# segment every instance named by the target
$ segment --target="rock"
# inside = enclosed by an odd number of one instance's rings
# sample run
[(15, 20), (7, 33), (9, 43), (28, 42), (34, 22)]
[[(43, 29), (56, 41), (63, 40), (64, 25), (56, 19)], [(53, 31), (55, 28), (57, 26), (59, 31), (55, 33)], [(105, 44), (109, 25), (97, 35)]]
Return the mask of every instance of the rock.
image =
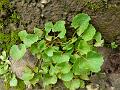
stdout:
[[(21, 79), (22, 76), (26, 67), (26, 66), (32, 69), (35, 67), (37, 60), (30, 52), (30, 51), (27, 50), (27, 51), (24, 56), (21, 60), (11, 60), (11, 68), (13, 72), (14, 73), (15, 73), (17, 77)], [(17, 52), (16, 51), (16, 53), (17, 53)]]

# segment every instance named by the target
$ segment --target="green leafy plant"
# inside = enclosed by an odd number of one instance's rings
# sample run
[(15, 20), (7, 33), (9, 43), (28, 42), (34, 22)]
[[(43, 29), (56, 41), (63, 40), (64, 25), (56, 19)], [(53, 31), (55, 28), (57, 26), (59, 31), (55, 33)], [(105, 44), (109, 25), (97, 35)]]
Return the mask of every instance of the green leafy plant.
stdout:
[(20, 20), (20, 16), (14, 11), (12, 15), (10, 17), (11, 22), (16, 22)]
[(3, 80), (4, 80), (3, 86), (4, 85), (3, 87), (7, 90), (9, 90), (10, 87), (16, 87), (17, 90), (24, 90), (24, 86), (25, 88), (23, 81), (17, 78), (16, 76), (12, 71), (10, 66), (11, 64), (10, 60), (8, 60), (5, 50), (4, 52), (3, 50), (2, 55), (0, 55), (0, 79)]
[(1, 56), (0, 57), (0, 75), (3, 80), (4, 78), (4, 82), (9, 85), (6, 86), (17, 86), (17, 80), (15, 74), (13, 74), (10, 68), (10, 64), (11, 64), (6, 55), (6, 53), (7, 52), (3, 51)]
[(111, 45), (112, 49), (117, 48), (119, 46), (114, 42), (112, 42)]
[[(15, 60), (18, 60), (23, 57), (25, 52), (26, 52), (26, 49), (30, 49), (31, 53), (39, 59), (41, 63), (38, 67), (38, 71), (36, 72), (30, 70), (30, 68), (25, 71), (30, 73), (25, 73), (21, 79), (28, 83), (25, 84), (33, 84), (32, 82), (33, 80), (35, 85), (36, 82), (40, 80), (40, 78), (34, 79), (35, 74), (42, 75), (41, 80), (43, 80), (43, 86), (45, 87), (48, 85), (57, 83), (58, 79), (62, 80), (66, 87), (70, 89), (70, 90), (74, 90), (80, 87), (81, 88), (85, 87), (85, 83), (84, 80), (89, 80), (89, 76), (92, 72), (96, 73), (100, 71), (101, 70), (101, 66), (103, 63), (103, 57), (97, 52), (95, 50), (96, 47), (102, 46), (103, 42), (101, 34), (97, 32), (93, 25), (88, 22), (92, 19), (87, 14), (81, 13), (80, 13), (73, 18), (70, 29), (72, 29), (71, 36), (67, 37), (69, 30), (68, 28), (66, 31), (65, 25), (65, 21), (57, 21), (56, 23), (48, 22), (45, 24), (45, 28), (43, 29), (34, 28), (34, 34), (29, 34), (25, 31), (20, 31), (18, 35), (23, 43), (19, 45), (15, 45), (11, 47), (10, 54)], [(17, 51), (17, 56), (16, 54)]]
[(1, 56), (0, 57), (1, 62), (0, 63), (1, 63), (0, 66), (0, 74), (2, 75), (8, 72), (9, 68), (8, 70), (10, 62), (9, 61), (6, 56), (6, 52), (4, 51), (3, 51)]

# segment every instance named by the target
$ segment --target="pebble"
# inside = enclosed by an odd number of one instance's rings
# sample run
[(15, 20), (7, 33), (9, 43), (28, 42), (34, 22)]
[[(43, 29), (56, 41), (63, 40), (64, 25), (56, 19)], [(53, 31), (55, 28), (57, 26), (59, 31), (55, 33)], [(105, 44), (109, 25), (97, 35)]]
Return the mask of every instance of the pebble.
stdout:
[(47, 4), (49, 2), (46, 0), (41, 0), (42, 5), (43, 4)]
[(44, 7), (43, 3), (41, 6), (42, 10)]

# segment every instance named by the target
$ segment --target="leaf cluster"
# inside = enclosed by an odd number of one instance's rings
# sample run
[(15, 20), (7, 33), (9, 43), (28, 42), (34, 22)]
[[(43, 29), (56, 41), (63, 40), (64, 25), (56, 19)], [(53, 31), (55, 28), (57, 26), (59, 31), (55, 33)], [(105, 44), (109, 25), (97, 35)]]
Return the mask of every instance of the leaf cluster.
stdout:
[[(11, 86), (17, 85), (17, 79), (16, 79), (15, 75), (12, 74), (12, 71), (10, 70), (10, 61), (8, 59), (6, 55), (6, 52), (4, 51), (2, 52), (2, 55), (0, 56), (0, 77), (5, 80), (4, 81), (6, 84), (9, 84)], [(13, 76), (12, 76), (13, 75)]]
[(111, 44), (111, 48), (114, 49), (118, 47), (119, 46), (115, 43), (117, 42), (112, 42)]
[[(58, 80), (58, 79), (62, 80), (65, 86), (71, 90), (74, 90), (80, 87), (82, 87), (81, 88), (85, 86), (84, 80), (89, 80), (89, 75), (93, 72), (97, 73), (102, 69), (100, 68), (103, 63), (103, 57), (97, 52), (95, 50), (96, 47), (102, 46), (103, 42), (102, 37), (100, 32), (97, 32), (93, 25), (89, 23), (91, 19), (87, 14), (81, 13), (72, 18), (74, 19), (72, 21), (70, 28), (71, 27), (74, 33), (73, 33), (71, 37), (67, 37), (67, 32), (71, 32), (68, 30), (70, 29), (66, 30), (65, 25), (65, 21), (57, 21), (56, 23), (48, 22), (45, 25), (44, 29), (34, 28), (34, 34), (29, 34), (24, 30), (25, 31), (20, 31), (18, 35), (23, 43), (19, 45), (13, 45), (11, 48), (10, 53), (11, 57), (15, 60), (20, 60), (24, 55), (26, 51), (26, 49), (30, 49), (31, 53), (39, 59), (41, 63), (38, 67), (38, 71), (36, 72), (30, 70), (30, 68), (25, 71), (26, 72), (23, 76), (23, 79), (27, 85), (28, 84), (31, 83), (33, 78), (35, 77), (35, 74), (39, 73), (37, 76), (42, 75), (41, 79), (43, 80), (43, 85), (44, 87), (51, 84), (56, 84)], [(35, 80), (35, 85), (40, 78), (36, 79)]]

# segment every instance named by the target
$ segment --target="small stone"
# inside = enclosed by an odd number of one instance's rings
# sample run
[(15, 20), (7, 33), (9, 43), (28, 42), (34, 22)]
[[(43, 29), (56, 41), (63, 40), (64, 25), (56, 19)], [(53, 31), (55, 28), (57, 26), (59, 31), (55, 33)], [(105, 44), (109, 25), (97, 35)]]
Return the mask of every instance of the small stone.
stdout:
[(43, 3), (41, 6), (42, 10), (44, 7)]
[(20, 78), (21, 79), (23, 74), (26, 67), (30, 67), (30, 68), (34, 69), (35, 66), (37, 61), (37, 58), (32, 55), (28, 49), (27, 51), (22, 59), (18, 60), (11, 60), (11, 68), (12, 72), (16, 74), (17, 78)]
[(43, 13), (42, 15), (41, 13), (41, 17), (44, 17)]
[(43, 4), (47, 4), (49, 2), (46, 0), (41, 0), (42, 5)]
[(91, 84), (86, 86), (87, 90), (99, 90), (99, 85), (97, 84), (95, 85)]

